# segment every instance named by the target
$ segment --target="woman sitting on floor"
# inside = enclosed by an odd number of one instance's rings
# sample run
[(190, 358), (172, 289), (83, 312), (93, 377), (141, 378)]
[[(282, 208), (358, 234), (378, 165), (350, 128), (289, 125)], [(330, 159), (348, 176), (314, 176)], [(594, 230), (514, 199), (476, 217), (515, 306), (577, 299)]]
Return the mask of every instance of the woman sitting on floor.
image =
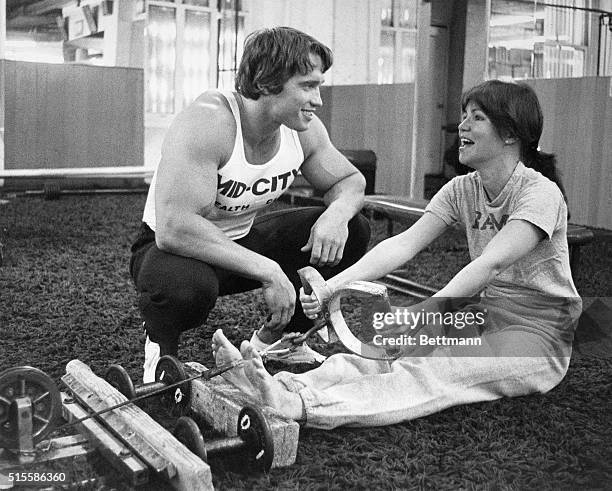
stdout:
[[(282, 372), (272, 376), (265, 369), (258, 353), (246, 340), (238, 351), (219, 330), (212, 337), (217, 365), (241, 357), (251, 361), (228, 373), (228, 380), (289, 417), (313, 427), (329, 429), (343, 425), (372, 426), (391, 424), (425, 416), (455, 405), (549, 391), (561, 381), (568, 368), (575, 325), (582, 306), (571, 276), (566, 236), (567, 208), (554, 165), (554, 157), (537, 150), (543, 126), (542, 112), (535, 91), (525, 85), (488, 80), (463, 94), (459, 160), (476, 171), (453, 179), (434, 196), (422, 217), (409, 229), (378, 244), (356, 264), (326, 282), (331, 290), (356, 280), (375, 280), (400, 267), (433, 241), (449, 226), (461, 223), (467, 235), (471, 260), (442, 290), (420, 306), (429, 306), (432, 301), (477, 296), (475, 303), (462, 307), (461, 312), (480, 312), (484, 322), (459, 331), (456, 325), (428, 324), (417, 333), (429, 339), (458, 335), (479, 340), (470, 348), (454, 345), (415, 346), (393, 361), (372, 360), (346, 354), (333, 355), (318, 368), (302, 374)], [(315, 297), (303, 294), (299, 297), (308, 316), (313, 319), (320, 309)], [(416, 333), (410, 325), (389, 326), (391, 335)]]

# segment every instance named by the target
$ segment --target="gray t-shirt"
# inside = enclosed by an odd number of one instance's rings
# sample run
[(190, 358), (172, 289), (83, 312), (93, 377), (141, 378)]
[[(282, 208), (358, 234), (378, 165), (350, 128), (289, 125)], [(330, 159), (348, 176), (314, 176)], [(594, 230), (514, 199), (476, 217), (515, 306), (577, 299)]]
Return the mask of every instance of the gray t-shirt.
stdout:
[(433, 198), (426, 209), (449, 225), (461, 224), (465, 227), (471, 259), (479, 257), (490, 240), (511, 220), (525, 220), (540, 228), (546, 235), (531, 253), (520, 259), (497, 276), (485, 289), (483, 296), (535, 296), (573, 298), (580, 302), (571, 274), (567, 240), (567, 208), (561, 192), (557, 185), (536, 171), (519, 162), (510, 178), (498, 196), (491, 202), (487, 197), (478, 172), (474, 172), (455, 178), (445, 185)]

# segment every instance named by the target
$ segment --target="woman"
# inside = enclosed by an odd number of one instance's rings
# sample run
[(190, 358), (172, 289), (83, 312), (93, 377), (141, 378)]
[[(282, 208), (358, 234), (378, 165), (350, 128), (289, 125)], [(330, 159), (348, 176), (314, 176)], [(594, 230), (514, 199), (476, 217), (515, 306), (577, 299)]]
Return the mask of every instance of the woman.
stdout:
[[(230, 376), (232, 381), (295, 420), (305, 421), (308, 426), (330, 429), (341, 425), (368, 426), (391, 424), (431, 414), (454, 405), (549, 391), (563, 379), (568, 367), (575, 325), (581, 309), (581, 302), (571, 276), (566, 236), (567, 209), (552, 156), (537, 150), (544, 120), (536, 94), (529, 86), (488, 80), (466, 92), (462, 100), (462, 120), (459, 126), (459, 161), (476, 171), (453, 179), (434, 196), (422, 217), (408, 230), (377, 245), (356, 264), (326, 282), (332, 291), (352, 280), (376, 280), (407, 262), (451, 225), (461, 224), (466, 230), (471, 261), (450, 282), (419, 309), (428, 312), (432, 304), (449, 305), (443, 299), (477, 297), (476, 303), (462, 307), (461, 314), (471, 312), (478, 321), (465, 330), (443, 323), (428, 324), (418, 332), (420, 341), (394, 361), (367, 360), (354, 355), (333, 355), (317, 369), (299, 375), (282, 372), (273, 377), (265, 371), (258, 353), (245, 341), (239, 353), (218, 330), (213, 337), (213, 347), (218, 364), (240, 356), (252, 361)], [(459, 336), (476, 340), (470, 348), (427, 341)], [(306, 314), (313, 319), (320, 309), (313, 296), (299, 296)], [(414, 326), (408, 324), (389, 326), (387, 334), (411, 334)]]

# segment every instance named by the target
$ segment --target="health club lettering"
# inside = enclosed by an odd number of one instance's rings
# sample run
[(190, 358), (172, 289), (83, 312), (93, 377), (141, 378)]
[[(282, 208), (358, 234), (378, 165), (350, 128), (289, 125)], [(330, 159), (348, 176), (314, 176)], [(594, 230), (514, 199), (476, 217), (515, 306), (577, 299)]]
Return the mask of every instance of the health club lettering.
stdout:
[[(258, 197), (273, 193), (281, 192), (288, 187), (298, 173), (298, 169), (291, 169), (293, 170), (271, 177), (263, 177), (256, 180), (249, 186), (245, 183), (231, 179), (223, 182), (221, 175), (218, 175), (218, 180), (217, 193), (228, 198), (236, 199), (244, 195), (244, 193), (250, 192), (253, 196)], [(246, 204), (228, 207), (218, 202), (214, 204), (221, 209), (228, 211), (235, 211), (248, 209), (250, 204)]]
[(501, 216), (499, 222), (492, 213), (487, 214), (486, 219), (483, 220), (483, 213), (479, 211), (475, 211), (476, 217), (471, 229), (487, 230), (487, 229), (500, 231), (505, 225), (510, 215), (506, 214)]

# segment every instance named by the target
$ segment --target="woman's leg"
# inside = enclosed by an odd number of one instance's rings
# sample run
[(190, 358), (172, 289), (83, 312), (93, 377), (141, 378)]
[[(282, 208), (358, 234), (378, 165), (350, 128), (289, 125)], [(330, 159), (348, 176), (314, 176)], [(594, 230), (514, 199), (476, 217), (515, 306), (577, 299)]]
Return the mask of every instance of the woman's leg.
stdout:
[[(493, 339), (493, 344), (500, 342), (522, 343), (531, 342), (534, 347), (529, 356), (507, 356), (496, 354), (484, 336), (480, 350), (467, 352), (453, 347), (436, 349), (430, 357), (404, 357), (393, 362), (387, 371), (382, 363), (349, 355), (334, 355), (315, 371), (298, 375), (283, 372), (274, 376), (286, 389), (299, 394), (303, 402), (307, 426), (328, 429), (343, 425), (358, 426), (378, 426), (392, 424), (433, 414), (452, 406), (549, 391), (560, 382), (566, 371), (569, 358), (553, 357), (537, 335), (521, 333), (520, 339)], [(351, 378), (351, 373), (361, 373)], [(347, 374), (343, 380), (340, 374)]]
[[(482, 335), (482, 344), (465, 351), (464, 347), (447, 346), (436, 349), (429, 357), (403, 357), (391, 363), (364, 359), (354, 355), (333, 355), (315, 370), (301, 374), (282, 372), (273, 377), (265, 371), (260, 357), (244, 341), (242, 351), (245, 360), (243, 383), (254, 390), (264, 404), (270, 405), (289, 417), (305, 421), (307, 426), (325, 429), (331, 429), (340, 426), (379, 426), (393, 424), (429, 415), (453, 406), (548, 391), (558, 384), (564, 376), (569, 358), (552, 357), (550, 345), (536, 334), (519, 332), (495, 333), (490, 339)], [(516, 356), (512, 349), (505, 352), (500, 347), (514, 346), (529, 345), (530, 349), (526, 356)], [(229, 343), (219, 330), (215, 335), (215, 348)]]

